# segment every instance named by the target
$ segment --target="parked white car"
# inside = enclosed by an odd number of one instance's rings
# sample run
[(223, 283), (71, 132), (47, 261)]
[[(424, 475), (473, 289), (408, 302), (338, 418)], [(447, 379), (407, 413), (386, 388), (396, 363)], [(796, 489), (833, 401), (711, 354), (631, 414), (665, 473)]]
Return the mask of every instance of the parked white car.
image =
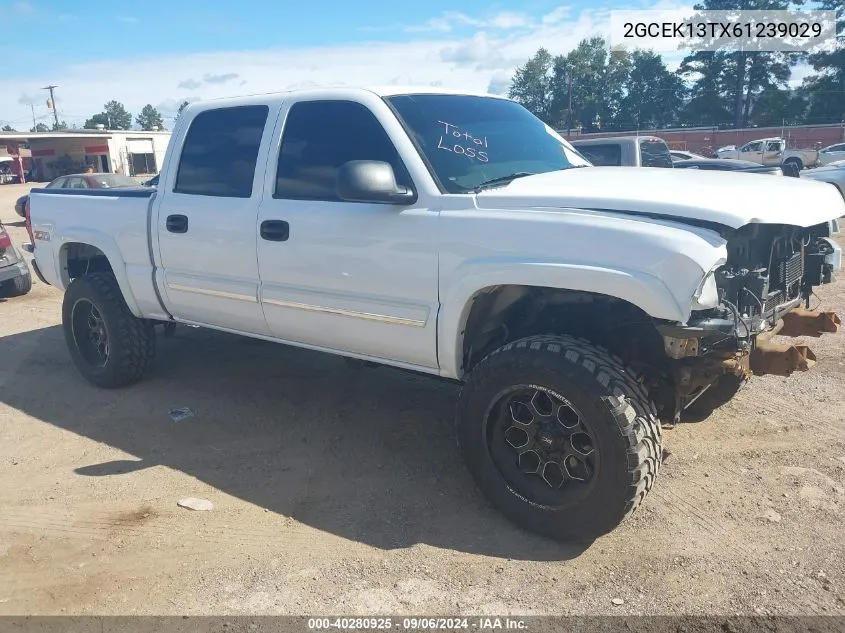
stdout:
[(845, 160), (842, 160), (830, 163), (823, 166), (801, 172), (801, 178), (806, 178), (829, 183), (835, 186), (845, 199)]
[(818, 163), (822, 166), (845, 160), (845, 142), (824, 147), (818, 151)]
[(316, 89), (192, 103), (176, 123), (156, 188), (96, 190), (33, 189), (30, 229), (37, 274), (63, 292), (62, 321), (70, 356), (81, 374), (94, 385), (112, 388), (136, 383), (150, 369), (155, 351), (155, 326), (186, 323), (402, 368), (462, 383), (456, 415), (459, 444), (476, 484), (502, 513), (529, 530), (560, 539), (591, 539), (608, 532), (636, 510), (653, 486), (663, 460), (660, 420), (676, 421), (694, 406), (714, 407), (728, 399), (752, 373), (786, 375), (811, 368), (816, 359), (804, 345), (775, 344), (771, 336), (816, 336), (839, 329), (838, 316), (801, 309), (816, 286), (830, 281), (842, 251), (828, 236), (828, 221), (845, 213), (845, 202), (831, 187), (813, 181), (698, 170), (591, 166), (557, 133), (511, 99), (436, 89)]

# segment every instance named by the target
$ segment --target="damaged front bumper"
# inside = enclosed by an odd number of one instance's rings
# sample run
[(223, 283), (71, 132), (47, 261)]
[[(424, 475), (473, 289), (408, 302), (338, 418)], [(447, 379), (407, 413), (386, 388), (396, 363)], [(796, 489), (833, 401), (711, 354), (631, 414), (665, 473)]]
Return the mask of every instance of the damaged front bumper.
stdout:
[(841, 318), (833, 311), (819, 312), (797, 307), (783, 315), (773, 328), (758, 335), (749, 358), (750, 371), (756, 375), (773, 375), (788, 376), (797, 371), (808, 371), (816, 362), (816, 356), (806, 344), (777, 343), (772, 340), (774, 336), (794, 338), (801, 337), (819, 337), (826, 333), (837, 333), (841, 326)]
[(774, 325), (762, 331), (758, 328), (768, 326), (766, 322), (757, 323), (758, 331), (753, 331), (750, 325), (723, 319), (707, 319), (684, 326), (669, 323), (658, 328), (663, 339), (665, 351), (670, 360), (670, 368), (675, 388), (675, 422), (679, 419), (680, 413), (723, 376), (727, 374), (743, 377), (770, 375), (789, 376), (797, 371), (808, 371), (816, 364), (816, 356), (808, 346), (800, 342), (776, 342), (775, 336), (787, 338), (812, 337), (817, 338), (827, 333), (838, 333), (841, 327), (841, 318), (833, 311), (814, 311), (798, 306), (793, 306), (781, 314)]

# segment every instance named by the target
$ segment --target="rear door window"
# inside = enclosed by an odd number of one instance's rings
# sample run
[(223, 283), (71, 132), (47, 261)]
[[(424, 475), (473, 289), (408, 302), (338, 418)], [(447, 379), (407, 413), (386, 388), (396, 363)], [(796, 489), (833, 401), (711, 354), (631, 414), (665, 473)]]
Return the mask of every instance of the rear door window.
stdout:
[(268, 105), (252, 105), (222, 108), (204, 111), (194, 118), (187, 133), (180, 158), (174, 192), (185, 194), (220, 197), (251, 198), (259, 149), (269, 112)]
[(577, 146), (575, 148), (595, 166), (622, 166), (621, 147), (619, 144), (608, 143), (606, 144), (597, 144), (593, 145)]
[(669, 149), (664, 141), (657, 139), (643, 139), (639, 142), (641, 155), (641, 166), (647, 167), (673, 168), (673, 163)]

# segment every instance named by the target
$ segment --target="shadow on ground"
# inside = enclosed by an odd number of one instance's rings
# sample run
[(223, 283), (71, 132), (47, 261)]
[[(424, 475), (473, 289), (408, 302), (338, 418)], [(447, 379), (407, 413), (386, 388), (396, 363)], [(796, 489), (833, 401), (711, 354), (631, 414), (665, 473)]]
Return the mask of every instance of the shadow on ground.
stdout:
[[(70, 362), (60, 327), (56, 326), (0, 339), (6, 362), (6, 379), (0, 379), (0, 401), (50, 424), (112, 446), (137, 457), (103, 464), (81, 462), (69, 476), (107, 477), (162, 465), (184, 472), (228, 494), (328, 532), (380, 548), (401, 548), (419, 543), (468, 552), (520, 559), (558, 560), (576, 557), (585, 549), (552, 542), (515, 528), (484, 501), (466, 470), (454, 439), (453, 416), (457, 386), (387, 368), (372, 369), (353, 367), (338, 357), (226, 334), (180, 326), (172, 338), (159, 337), (156, 363), (145, 381), (123, 390), (100, 390), (84, 381)], [(168, 411), (182, 407), (192, 408), (196, 416), (174, 424)]]

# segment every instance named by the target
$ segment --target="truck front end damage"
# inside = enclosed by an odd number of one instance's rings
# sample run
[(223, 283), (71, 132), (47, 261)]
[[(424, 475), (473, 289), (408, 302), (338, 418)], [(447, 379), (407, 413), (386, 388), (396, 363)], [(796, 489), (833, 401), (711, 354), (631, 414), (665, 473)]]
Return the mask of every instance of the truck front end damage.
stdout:
[(810, 310), (815, 287), (832, 282), (834, 272), (841, 269), (841, 248), (830, 238), (828, 222), (807, 228), (775, 224), (749, 224), (727, 235), (727, 260), (707, 274), (693, 297), (693, 310), (686, 324), (663, 324), (658, 327), (669, 362), (669, 371), (674, 389), (674, 406), (663, 406), (664, 411), (673, 410), (675, 423), (680, 419), (682, 412), (726, 376), (746, 379), (752, 375), (770, 374), (788, 376), (797, 371), (808, 371), (815, 363), (816, 357), (807, 345), (793, 341), (780, 343), (774, 337), (815, 337), (840, 331), (841, 319), (835, 312)]

